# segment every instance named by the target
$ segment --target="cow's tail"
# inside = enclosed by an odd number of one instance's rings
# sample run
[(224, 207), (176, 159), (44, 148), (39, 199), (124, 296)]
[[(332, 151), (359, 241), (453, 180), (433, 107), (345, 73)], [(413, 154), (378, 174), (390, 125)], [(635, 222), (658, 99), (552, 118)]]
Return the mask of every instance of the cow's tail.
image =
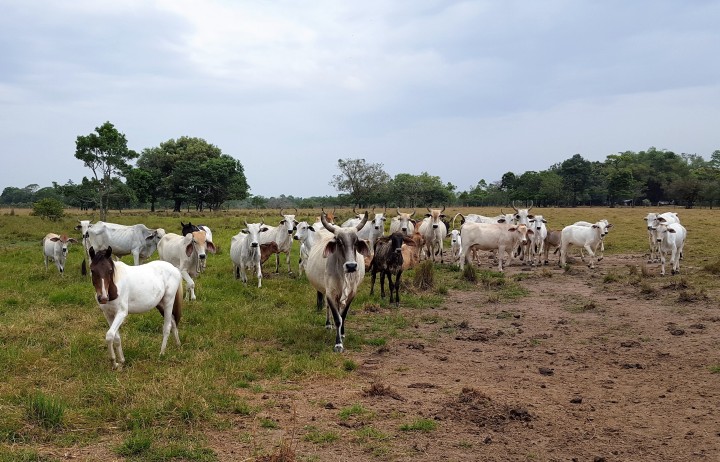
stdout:
[(81, 266), (81, 273), (84, 277), (85, 276), (87, 275), (87, 270), (86, 259), (83, 259)]
[(176, 327), (180, 321), (182, 312), (183, 292), (183, 287), (181, 283), (176, 291), (172, 314), (175, 321)]

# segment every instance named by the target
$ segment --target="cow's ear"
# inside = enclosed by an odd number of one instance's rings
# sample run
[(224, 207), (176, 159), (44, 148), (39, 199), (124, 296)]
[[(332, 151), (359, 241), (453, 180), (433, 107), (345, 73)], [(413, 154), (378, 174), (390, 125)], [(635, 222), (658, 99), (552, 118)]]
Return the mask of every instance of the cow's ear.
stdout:
[(69, 238), (68, 241), (69, 242), (73, 243), (77, 243), (78, 242), (77, 240), (73, 238)]
[(508, 231), (510, 232), (514, 232), (518, 229), (517, 228), (513, 226), (514, 227), (509, 228)]
[(243, 229), (242, 228), (241, 233), (246, 234), (248, 234), (249, 231), (247, 229)]
[(611, 223), (607, 225), (606, 228), (607, 229), (611, 228), (613, 227), (613, 223), (612, 225)]
[(323, 256), (326, 258), (335, 251), (336, 247), (337, 244), (335, 239), (329, 241), (326, 245), (324, 249)]
[(79, 223), (79, 225), (76, 225), (74, 228), (74, 229), (79, 231), (80, 229), (81, 231), (82, 227)]
[(534, 231), (530, 229), (528, 229), (527, 232), (528, 235), (533, 235), (534, 233)]
[(287, 220), (284, 219), (279, 222), (281, 224), (285, 224), (285, 221)]
[(59, 241), (60, 240), (59, 237), (54, 237), (50, 239), (50, 241), (55, 242)]
[(528, 219), (534, 219), (535, 218), (534, 215), (528, 215)]
[(432, 216), (431, 215), (430, 213), (427, 213), (423, 216), (428, 217)]
[(676, 230), (672, 228), (668, 228), (667, 231), (671, 233), (676, 233)]
[(211, 253), (214, 254), (216, 253), (216, 249), (214, 245), (211, 241), (206, 241), (206, 250)]
[(658, 217), (657, 220), (664, 223), (667, 220), (663, 217)]
[(542, 219), (543, 224), (544, 223), (547, 223), (547, 220), (546, 219)]
[(440, 218), (444, 218), (447, 216), (444, 214), (440, 214), (439, 216)]
[(355, 245), (355, 250), (363, 256), (367, 258), (370, 254), (370, 250), (368, 245), (366, 241), (364, 240), (358, 240)]
[(314, 230), (313, 226), (308, 226), (308, 231), (315, 232), (315, 228)]
[(189, 257), (191, 256), (194, 249), (193, 245), (193, 241), (191, 240), (189, 244), (188, 243), (185, 249), (186, 256)]
[(600, 227), (595, 224), (594, 225), (593, 223), (592, 228), (598, 228)]
[(270, 229), (266, 227), (262, 227), (261, 229), (260, 227), (260, 232), (265, 232), (269, 230)]

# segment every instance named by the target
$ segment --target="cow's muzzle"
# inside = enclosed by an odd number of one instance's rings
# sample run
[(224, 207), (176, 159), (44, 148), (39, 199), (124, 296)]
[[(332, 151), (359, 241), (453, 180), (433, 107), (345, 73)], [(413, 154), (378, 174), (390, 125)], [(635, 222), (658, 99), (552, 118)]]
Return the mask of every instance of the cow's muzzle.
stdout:
[(256, 242), (252, 242), (251, 245), (253, 248), (257, 248), (258, 247), (258, 243)]
[(357, 263), (353, 262), (346, 262), (344, 266), (345, 266), (345, 268), (346, 272), (351, 273), (356, 272), (357, 268)]
[(202, 260), (206, 259), (206, 255), (205, 254), (201, 254), (197, 256), (200, 258), (198, 259)]
[(433, 229), (437, 229), (438, 227), (438, 225), (437, 224), (433, 224)]
[(293, 232), (293, 230), (288, 230), (288, 234), (292, 234)]

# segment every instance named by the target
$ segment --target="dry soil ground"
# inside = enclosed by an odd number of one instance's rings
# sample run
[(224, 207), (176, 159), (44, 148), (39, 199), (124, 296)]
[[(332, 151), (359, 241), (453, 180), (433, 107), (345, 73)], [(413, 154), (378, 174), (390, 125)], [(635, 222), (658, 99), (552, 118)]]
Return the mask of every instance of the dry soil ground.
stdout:
[[(251, 460), (284, 444), (294, 452), (295, 460), (340, 461), (380, 460), (413, 461), (526, 461), (665, 461), (720, 460), (720, 318), (716, 296), (684, 292), (682, 277), (666, 277), (655, 292), (635, 283), (630, 267), (640, 268), (644, 257), (640, 255), (608, 255), (594, 271), (576, 261), (569, 273), (554, 266), (530, 270), (517, 265), (507, 268), (507, 276), (524, 275), (518, 283), (530, 293), (516, 301), (497, 300), (481, 287), (471, 293), (450, 290), (443, 304), (431, 310), (379, 307), (378, 313), (401, 313), (412, 320), (405, 337), (362, 352), (344, 353), (359, 367), (342, 381), (311, 380), (268, 387), (264, 393), (238, 390), (263, 411), (251, 418), (239, 416), (232, 429), (207, 431), (208, 444), (222, 460)], [(418, 421), (436, 423), (434, 430), (402, 430), (400, 426)], [(264, 418), (277, 422), (277, 429), (262, 424)], [(105, 461), (118, 457), (107, 452)]]

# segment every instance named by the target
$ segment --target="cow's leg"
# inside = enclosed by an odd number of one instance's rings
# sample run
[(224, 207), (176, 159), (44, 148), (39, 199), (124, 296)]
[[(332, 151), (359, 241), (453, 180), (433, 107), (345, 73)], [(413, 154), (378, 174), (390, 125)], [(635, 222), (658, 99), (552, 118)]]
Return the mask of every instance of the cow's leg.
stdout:
[(380, 273), (380, 280), (381, 294), (381, 298), (385, 298), (385, 279), (387, 271), (384, 268)]
[(44, 260), (46, 271), (49, 269), (49, 257), (46, 255), (45, 254)]
[(243, 283), (247, 284), (247, 270), (245, 261), (243, 260), (239, 268), (239, 276)]
[(566, 264), (567, 257), (567, 253), (569, 245), (564, 242), (562, 244), (561, 242), (561, 247), (559, 247), (560, 251), (559, 266), (563, 268)]
[(279, 252), (275, 254), (276, 256), (276, 268), (275, 273), (277, 273), (279, 274), (280, 254), (280, 252)]
[(595, 265), (595, 254), (593, 250), (589, 244), (585, 244), (581, 249), (581, 251), (583, 247), (587, 252), (590, 263), (588, 264), (589, 268), (594, 269)]
[(442, 237), (439, 241), (440, 260), (441, 264), (445, 263), (444, 262), (443, 248), (443, 244)]
[(396, 275), (394, 289), (395, 287), (395, 300), (396, 306), (399, 306), (399, 291), (401, 278), (402, 270), (401, 268), (397, 273)]
[(343, 319), (336, 306), (335, 305), (335, 300), (331, 300), (328, 296), (327, 302), (328, 306), (328, 310), (332, 315), (336, 329), (336, 337), (334, 349), (335, 352), (343, 352), (344, 348), (342, 338)]
[(599, 250), (598, 254), (597, 259), (598, 262), (602, 260), (604, 257), (604, 241), (605, 240), (601, 239), (599, 245)]
[(661, 249), (659, 253), (660, 257), (661, 267), (661, 275), (665, 276), (665, 262), (666, 264), (665, 252)]
[(138, 249), (137, 251), (133, 251), (132, 253), (134, 261), (134, 265), (137, 266), (140, 264), (140, 253)]
[[(499, 272), (503, 272), (503, 266), (502, 264), (505, 252), (505, 247), (501, 245), (498, 249), (497, 253), (498, 265), (498, 270)], [(511, 246), (511, 254), (514, 250)]]
[[(194, 289), (195, 288), (195, 284), (193, 280), (190, 276), (187, 270), (181, 270), (181, 274), (183, 278), (186, 282), (187, 289), (186, 294), (186, 298), (190, 300), (196, 300), (196, 297)], [(244, 270), (242, 273), (244, 274)]]
[(258, 288), (262, 288), (262, 273), (259, 253), (256, 258), (255, 264), (256, 270), (256, 274), (258, 282)]
[(677, 246), (673, 245), (671, 252), (671, 274), (675, 275), (678, 271), (677, 270), (679, 265), (678, 264), (678, 260), (679, 254), (678, 256)]
[[(286, 261), (288, 269), (288, 274), (292, 274), (290, 262), (291, 258), (290, 256), (290, 252), (288, 251), (286, 254)], [(292, 245), (292, 240), (291, 243)]]
[(375, 265), (372, 266), (371, 275), (371, 287), (370, 294), (373, 295), (374, 293), (374, 286), (376, 278), (376, 274), (377, 272), (375, 268)]
[(162, 302), (163, 308), (163, 315), (164, 319), (163, 326), (163, 337), (161, 346), (160, 355), (164, 354), (167, 344), (168, 337), (173, 329), (173, 316), (172, 314), (175, 295), (166, 291), (165, 295)]
[(324, 304), (324, 296), (325, 295), (318, 291), (316, 293), (316, 305), (317, 311), (319, 311), (323, 308)]

